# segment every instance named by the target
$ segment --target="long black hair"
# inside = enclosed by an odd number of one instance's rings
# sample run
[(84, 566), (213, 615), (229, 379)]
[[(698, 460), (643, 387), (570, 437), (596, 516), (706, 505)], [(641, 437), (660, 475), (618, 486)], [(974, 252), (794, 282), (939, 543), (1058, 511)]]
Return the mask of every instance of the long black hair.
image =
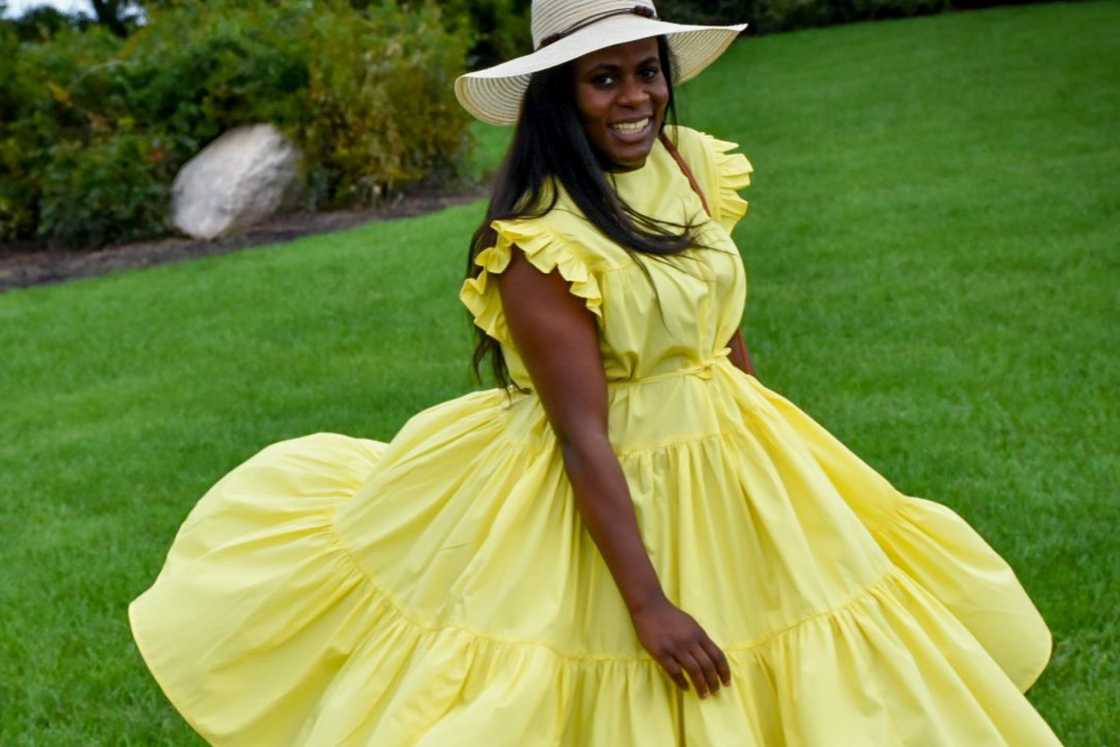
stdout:
[[(498, 237), (490, 224), (495, 220), (542, 216), (555, 207), (559, 194), (552, 182), (557, 180), (591, 224), (627, 252), (663, 257), (678, 254), (691, 247), (701, 247), (696, 223), (681, 224), (659, 220), (636, 211), (620, 198), (608, 180), (606, 171), (611, 167), (593, 147), (586, 136), (575, 102), (574, 61), (532, 74), (511, 144), (498, 171), (485, 218), (472, 236), (467, 263), (467, 278), (476, 277), (483, 269), (473, 263), (477, 254), (496, 243)], [(480, 364), (490, 354), (493, 373), (500, 385), (508, 388), (511, 382), (501, 347), (479, 327), (474, 327), (478, 339), (471, 362), (475, 380), (481, 384)], [(666, 38), (657, 37), (662, 72), (669, 87), (665, 121), (677, 122), (672, 80), (675, 63)], [(649, 280), (649, 269), (637, 262)]]

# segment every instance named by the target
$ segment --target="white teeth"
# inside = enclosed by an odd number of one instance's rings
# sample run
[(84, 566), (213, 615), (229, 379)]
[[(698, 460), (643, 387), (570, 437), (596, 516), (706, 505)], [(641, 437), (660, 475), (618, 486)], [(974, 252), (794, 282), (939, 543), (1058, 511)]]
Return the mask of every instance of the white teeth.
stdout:
[(646, 128), (650, 121), (649, 117), (636, 122), (628, 123), (618, 123), (610, 126), (613, 128), (622, 132), (630, 132), (628, 133), (638, 132)]

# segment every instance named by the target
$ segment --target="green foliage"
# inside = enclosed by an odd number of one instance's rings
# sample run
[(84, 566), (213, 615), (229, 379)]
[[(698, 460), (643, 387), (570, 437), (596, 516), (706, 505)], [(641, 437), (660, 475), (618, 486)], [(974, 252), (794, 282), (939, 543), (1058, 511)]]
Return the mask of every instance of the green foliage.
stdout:
[(532, 47), (530, 31), (529, 0), (449, 0), (440, 4), (449, 19), (462, 21), (468, 24), (473, 43), (468, 56), (468, 66), (474, 69), (485, 67), (531, 51)]
[(267, 120), (287, 129), (306, 114), (306, 97), (311, 63), (306, 33), (313, 16), (307, 9), (283, 7), (267, 3), (215, 3), (205, 6), (185, 5), (153, 11), (151, 26), (129, 38), (118, 58), (119, 64), (105, 68), (99, 82), (103, 89), (100, 96), (106, 115), (127, 127), (141, 126), (164, 134), (170, 159), (183, 161), (230, 127)]
[(90, 73), (106, 63), (119, 47), (119, 42), (104, 30), (95, 28), (83, 33), (73, 29), (61, 29), (49, 43), (38, 44), (20, 43), (13, 29), (0, 26), (0, 241), (26, 239), (36, 235), (44, 183), (54, 148), (63, 143), (87, 143), (108, 134), (108, 122), (87, 107), (85, 99), (89, 97)]
[(54, 147), (44, 178), (38, 233), (52, 245), (67, 246), (99, 246), (113, 240), (134, 240), (163, 233), (169, 180), (167, 170), (161, 167), (158, 146), (141, 134), (122, 133), (101, 143), (84, 146), (73, 143), (64, 143)]
[[(470, 47), (467, 57), (467, 66), (472, 69), (485, 67), (527, 52), (531, 50), (531, 38), (529, 28), (529, 10), (532, 0), (442, 0), (439, 5), (446, 29), (469, 39)], [(349, 4), (356, 9), (365, 10), (385, 4), (383, 0), (349, 0)], [(410, 9), (421, 4), (411, 0), (401, 0)], [(161, 0), (167, 2), (192, 0)]]
[[(64, 29), (80, 26), (80, 19), (60, 11), (53, 7), (44, 5), (32, 8), (16, 18), (6, 22), (23, 41), (40, 42), (48, 40)], [(0, 15), (4, 10), (0, 8)]]
[[(0, 241), (9, 240), (33, 230), (36, 218), (33, 202), (28, 197), (26, 189), (30, 181), (26, 167), (26, 154), (22, 152), (23, 141), (11, 136), (35, 97), (35, 92), (29, 81), (17, 74), (20, 43), (15, 28), (8, 24), (0, 24)], [(33, 123), (28, 122), (17, 129), (21, 131), (33, 130)]]
[(121, 38), (126, 37), (139, 26), (141, 5), (146, 3), (139, 3), (134, 0), (90, 0), (90, 5), (93, 11), (96, 22), (109, 32)]
[(277, 125), (304, 150), (311, 206), (365, 202), (431, 176), (455, 171), (468, 143), (467, 117), (454, 102), (451, 81), (463, 69), (470, 38), (455, 32), (457, 22), (428, 1), (405, 8), (393, 2), (378, 2), (358, 11), (342, 0), (289, 3), (221, 0), (205, 3), (170, 0), (149, 7), (150, 22), (123, 41), (100, 25), (85, 30), (61, 29), (48, 43), (22, 45), (8, 24), (0, 25), (0, 196), (0, 242), (37, 237), (58, 246), (85, 247), (164, 232), (167, 192), (177, 170), (208, 143), (231, 127), (265, 121)]
[(446, 28), (440, 11), (428, 3), (404, 13), (392, 2), (369, 7), (358, 23), (347, 13), (318, 14), (309, 28), (310, 76), (306, 107), (314, 115), (298, 122), (297, 138), (314, 166), (312, 172), (313, 198), (333, 202), (369, 201), (400, 185), (420, 181), (432, 173), (448, 173), (468, 144), (467, 119), (452, 95), (453, 78), (462, 70), (469, 39)]

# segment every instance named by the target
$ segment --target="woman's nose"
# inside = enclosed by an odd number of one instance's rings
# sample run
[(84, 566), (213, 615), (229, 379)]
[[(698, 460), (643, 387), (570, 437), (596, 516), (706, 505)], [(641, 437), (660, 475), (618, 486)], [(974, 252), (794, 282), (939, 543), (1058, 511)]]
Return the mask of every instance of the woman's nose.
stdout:
[(644, 82), (636, 78), (626, 78), (621, 88), (619, 98), (619, 103), (626, 106), (638, 106), (646, 103), (649, 99), (649, 94), (645, 86)]

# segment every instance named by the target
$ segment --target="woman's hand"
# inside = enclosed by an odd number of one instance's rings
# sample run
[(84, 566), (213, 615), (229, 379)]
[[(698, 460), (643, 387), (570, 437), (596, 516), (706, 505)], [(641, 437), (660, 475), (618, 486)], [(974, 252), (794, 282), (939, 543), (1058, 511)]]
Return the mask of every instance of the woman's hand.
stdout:
[(632, 613), (633, 624), (643, 645), (666, 672), (683, 689), (689, 689), (684, 672), (689, 674), (700, 697), (716, 693), (721, 685), (730, 685), (731, 681), (729, 664), (725, 655), (693, 618), (663, 597)]

